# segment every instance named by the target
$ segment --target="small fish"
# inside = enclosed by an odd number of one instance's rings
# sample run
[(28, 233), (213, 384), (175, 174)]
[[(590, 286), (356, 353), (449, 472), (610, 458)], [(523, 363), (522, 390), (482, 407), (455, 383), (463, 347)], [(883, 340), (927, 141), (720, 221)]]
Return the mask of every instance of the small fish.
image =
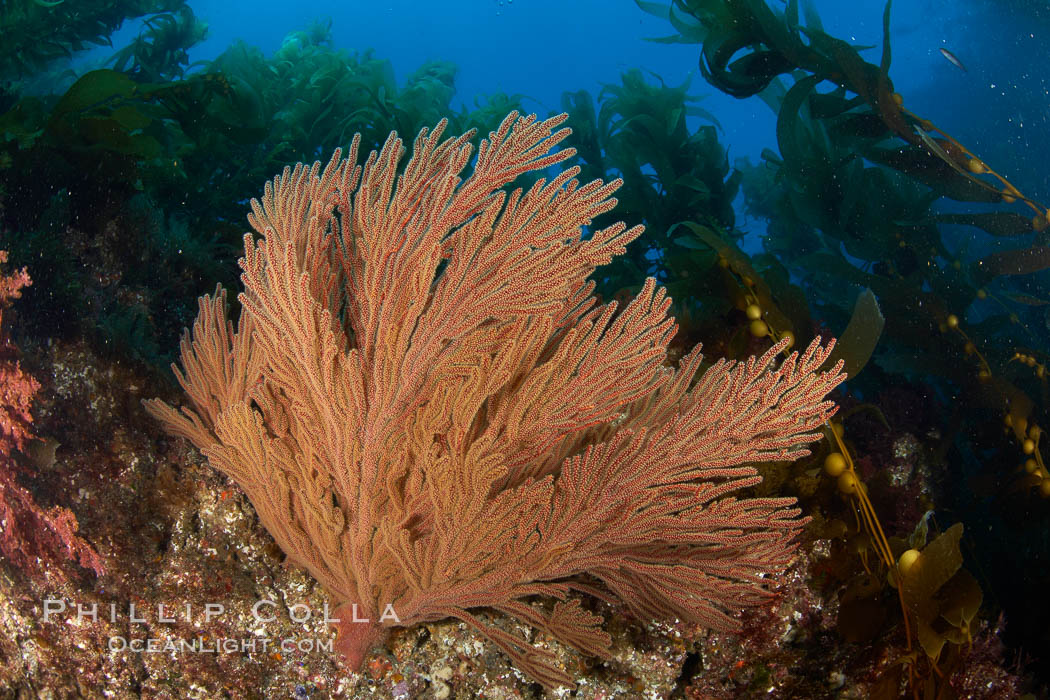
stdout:
[(942, 56), (958, 68), (965, 72), (969, 72), (964, 65), (952, 52), (945, 48), (940, 48), (939, 50)]

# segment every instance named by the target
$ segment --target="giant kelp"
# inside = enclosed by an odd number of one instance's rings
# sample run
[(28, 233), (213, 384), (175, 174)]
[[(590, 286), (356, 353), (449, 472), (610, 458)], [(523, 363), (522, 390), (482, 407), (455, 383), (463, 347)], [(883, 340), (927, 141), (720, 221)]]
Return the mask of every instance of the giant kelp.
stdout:
[(765, 160), (776, 195), (763, 186), (749, 189), (753, 197), (759, 189), (772, 226), (766, 249), (796, 267), (823, 291), (813, 297), (839, 305), (838, 311), (824, 309), (831, 316), (845, 317), (850, 302), (828, 292), (843, 282), (871, 287), (882, 298), (892, 297), (909, 312), (890, 319), (889, 332), (916, 340), (918, 327), (935, 328), (952, 309), (963, 309), (994, 274), (1033, 272), (1046, 267), (1042, 246), (1001, 248), (991, 259), (975, 260), (972, 270), (953, 265), (957, 251), (942, 231), (944, 223), (977, 228), (1001, 238), (1031, 235), (1046, 226), (1046, 209), (1031, 202), (1037, 216), (1028, 219), (1014, 211), (943, 213), (933, 207), (942, 198), (981, 203), (1013, 203), (1021, 195), (1010, 185), (978, 178), (990, 169), (954, 140), (937, 136), (935, 125), (904, 110), (890, 78), (889, 4), (884, 14), (885, 36), (879, 65), (866, 62), (856, 48), (825, 33), (812, 10), (800, 21), (798, 2), (790, 2), (781, 14), (760, 0), (684, 0), (662, 7), (645, 2), (645, 10), (667, 17), (680, 33), (666, 40), (701, 43), (700, 67), (712, 85), (739, 98), (758, 94), (776, 110), (778, 154), (768, 153)]
[(76, 52), (93, 45), (109, 45), (112, 32), (119, 28), (125, 20), (150, 15), (184, 11), (186, 0), (53, 0), (9, 0), (0, 5), (0, 30), (4, 36), (0, 47), (0, 80), (16, 80), (44, 67), (55, 59), (72, 56)]
[(741, 174), (729, 165), (726, 148), (719, 140), (720, 125), (714, 115), (701, 107), (702, 97), (691, 94), (689, 80), (678, 86), (670, 86), (657, 76), (646, 77), (639, 69), (623, 72), (620, 84), (605, 85), (595, 100), (586, 90), (563, 94), (561, 106), (575, 126), (571, 139), (584, 177), (622, 177), (625, 183), (618, 194), (622, 209), (646, 224), (646, 234), (597, 278), (600, 292), (609, 297), (636, 291), (639, 280), (651, 274), (667, 285), (687, 326), (702, 301), (708, 308), (725, 306), (725, 293), (718, 281), (694, 274), (716, 260), (707, 247), (694, 245), (675, 226), (683, 220), (696, 220), (731, 237), (738, 235), (732, 203), (738, 192)]
[[(156, 351), (188, 322), (193, 299), (208, 279), (226, 279), (232, 261), (243, 229), (240, 205), (261, 179), (290, 161), (312, 158), (318, 150), (362, 132), (363, 147), (378, 148), (391, 129), (409, 134), (451, 112), (455, 128), (489, 130), (521, 97), (495, 94), (455, 113), (449, 104), (454, 92), (455, 65), (437, 61), (426, 63), (398, 85), (389, 62), (368, 51), (350, 53), (331, 47), (329, 22), (290, 33), (272, 57), (239, 42), (201, 70), (184, 75), (185, 51), (202, 37), (203, 27), (186, 9), (154, 17), (132, 43), (113, 57), (113, 69), (93, 70), (81, 76), (62, 95), (24, 96), (0, 117), (0, 169), (5, 170), (3, 228), (19, 232), (11, 246), (13, 260), (33, 262), (37, 285), (30, 322), (105, 338), (108, 346), (163, 367), (168, 360)], [(69, 250), (85, 265), (74, 265)]]
[(204, 39), (207, 32), (207, 25), (196, 17), (190, 7), (185, 5), (172, 12), (156, 14), (147, 20), (140, 35), (127, 46), (116, 53), (111, 59), (116, 70), (130, 74), (137, 79), (155, 82), (183, 77), (188, 63), (188, 49)]
[[(742, 168), (750, 212), (770, 219), (761, 256), (773, 256), (803, 291), (814, 317), (838, 329), (850, 315), (853, 297), (841, 290), (869, 288), (876, 296), (886, 319), (885, 332), (867, 371), (852, 387), (861, 396), (872, 396), (889, 383), (921, 382), (935, 388), (937, 399), (951, 405), (952, 418), (942, 422), (930, 458), (963, 473), (941, 476), (940, 498), (971, 518), (991, 517), (1001, 506), (972, 490), (978, 478), (1016, 487), (1010, 498), (1050, 494), (1038, 445), (1046, 407), (1046, 383), (1019, 372), (1017, 363), (1041, 369), (1047, 338), (1039, 289), (1045, 289), (1047, 208), (1020, 191), (976, 155), (929, 120), (904, 108), (908, 97), (896, 93), (890, 75), (889, 2), (883, 15), (884, 38), (877, 64), (863, 59), (862, 50), (824, 32), (815, 13), (804, 4), (789, 0), (781, 12), (762, 0), (675, 0), (670, 6), (638, 1), (643, 10), (667, 18), (678, 32), (659, 41), (700, 44), (699, 67), (709, 84), (735, 97), (760, 96), (776, 112), (778, 153), (764, 152), (762, 165)], [(873, 502), (889, 503), (896, 487), (876, 474), (871, 500), (861, 477), (847, 458), (848, 469), (835, 469), (839, 488), (858, 508), (860, 536), (878, 545), (883, 566), (895, 571), (897, 554), (882, 536)], [(914, 683), (937, 684), (933, 665), (941, 652), (913, 591), (900, 590), (902, 621), (908, 623), (931, 660), (929, 666), (912, 665)], [(988, 411), (1005, 415), (1010, 440), (1002, 441), (987, 420)], [(742, 263), (723, 253), (721, 257), (741, 283), (750, 281)], [(706, 235), (702, 237), (715, 250), (724, 245)], [(1013, 461), (1030, 454), (1021, 471)]]

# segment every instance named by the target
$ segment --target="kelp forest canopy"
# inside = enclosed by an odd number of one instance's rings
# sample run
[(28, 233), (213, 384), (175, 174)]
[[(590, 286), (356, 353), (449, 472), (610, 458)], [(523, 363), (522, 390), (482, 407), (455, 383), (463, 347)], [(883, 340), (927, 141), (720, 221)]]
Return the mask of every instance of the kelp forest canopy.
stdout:
[[(676, 86), (634, 67), (596, 94), (581, 90), (561, 95), (580, 181), (623, 179), (615, 212), (596, 217), (594, 230), (621, 218), (646, 232), (594, 278), (603, 300), (631, 298), (651, 275), (668, 290), (679, 325), (672, 356), (702, 342), (708, 355), (743, 359), (785, 339), (802, 348), (818, 335), (841, 338), (832, 360), (844, 359), (849, 380), (837, 398), (844, 407), (813, 459), (764, 470), (760, 495), (796, 495), (811, 520), (806, 538), (836, 542), (838, 555), (817, 584), (830, 596), (847, 589), (837, 633), (846, 641), (886, 645), (902, 662), (897, 671), (915, 688), (943, 683), (962, 668), (979, 622), (1005, 614), (1008, 643), (1031, 651), (1050, 621), (1050, 609), (1026, 604), (1043, 596), (1040, 579), (1008, 574), (1037, 567), (1050, 556), (1050, 479), (1040, 438), (1050, 404), (1046, 367), (1050, 360), (1050, 192), (1016, 188), (1016, 163), (989, 161), (937, 125), (941, 115), (912, 112), (913, 96), (895, 90), (890, 1), (885, 5), (880, 46), (860, 47), (826, 32), (816, 12), (799, 0), (634, 0), (640, 11), (666, 20), (668, 35), (653, 38), (652, 51), (668, 43), (694, 45), (699, 79)], [(272, 174), (297, 161), (311, 162), (360, 133), (362, 154), (380, 148), (392, 129), (407, 138), (447, 117), (449, 133), (490, 132), (509, 111), (536, 112), (524, 94), (473, 95), (454, 108), (456, 65), (434, 59), (399, 82), (380, 49), (337, 50), (327, 21), (290, 33), (272, 56), (239, 41), (211, 62), (189, 65), (188, 52), (207, 32), (185, 0), (88, 0), (76, 4), (15, 0), (0, 8), (0, 237), (12, 268), (26, 267), (33, 281), (19, 304), (19, 332), (30, 338), (78, 338), (169, 386), (172, 348), (197, 311), (197, 297), (221, 284), (235, 289), (246, 203)], [(702, 89), (764, 102), (776, 115), (775, 142), (758, 163), (732, 162), (718, 117), (700, 106)], [(103, 67), (70, 77), (54, 73), (55, 59), (104, 42), (126, 18), (147, 17), (142, 32)], [(6, 40), (40, 34), (47, 24), (47, 41)], [(889, 468), (911, 454), (907, 474)]]

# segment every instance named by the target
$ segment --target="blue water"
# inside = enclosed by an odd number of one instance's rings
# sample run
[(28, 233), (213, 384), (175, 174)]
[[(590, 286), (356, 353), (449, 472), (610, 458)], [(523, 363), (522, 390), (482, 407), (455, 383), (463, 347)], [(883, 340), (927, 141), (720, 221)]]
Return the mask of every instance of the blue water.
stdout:
[[(692, 93), (706, 97), (701, 106), (717, 115), (724, 129), (720, 140), (729, 146), (730, 161), (745, 155), (755, 162), (764, 147), (775, 147), (774, 114), (758, 99), (737, 100), (708, 87), (697, 70), (698, 46), (653, 43), (645, 39), (674, 34), (668, 22), (643, 12), (630, 0), (481, 0), (477, 2), (260, 2), (244, 0), (202, 0), (190, 3), (196, 15), (210, 26), (208, 38), (190, 51), (190, 61), (211, 61), (239, 38), (271, 55), (290, 31), (303, 30), (314, 20), (331, 18), (334, 46), (351, 50), (375, 49), (377, 57), (390, 60), (400, 82), (428, 59), (447, 60), (458, 65), (454, 106), (471, 105), (476, 96), (500, 92), (527, 95), (526, 106), (542, 114), (558, 111), (562, 92), (586, 89), (596, 95), (604, 84), (617, 83), (622, 72), (633, 67), (649, 71), (675, 86), (692, 77)], [(1050, 149), (1050, 82), (1042, 66), (1050, 65), (1050, 10), (1045, 2), (978, 0), (951, 2), (923, 0), (896, 3), (891, 11), (892, 80), (910, 110), (928, 117), (1006, 174), (1022, 189), (1045, 199), (1050, 190), (1042, 163)], [(827, 32), (857, 45), (875, 46), (863, 56), (877, 65), (881, 50), (884, 3), (873, 0), (815, 0), (811, 4)], [(117, 48), (139, 32), (139, 23), (130, 23), (113, 37)], [(967, 68), (966, 73), (950, 63), (938, 51), (943, 47), (955, 54)], [(107, 46), (93, 53), (96, 59), (113, 53)]]

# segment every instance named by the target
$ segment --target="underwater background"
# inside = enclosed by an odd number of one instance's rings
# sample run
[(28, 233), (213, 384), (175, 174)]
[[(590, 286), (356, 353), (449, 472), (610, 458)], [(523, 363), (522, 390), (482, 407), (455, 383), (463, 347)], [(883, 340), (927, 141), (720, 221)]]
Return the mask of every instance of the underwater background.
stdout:
[[(573, 697), (1047, 698), (1050, 639), (1050, 474), (1041, 437), (1050, 404), (1050, 176), (1050, 7), (1036, 0), (874, 1), (685, 0), (277, 3), (162, 0), (4, 0), (0, 10), (0, 473), (0, 698), (33, 697), (553, 697), (456, 622), (425, 624), (399, 634), (356, 675), (342, 670), (321, 644), (332, 636), (322, 617), (298, 622), (285, 609), (261, 631), (250, 610), (263, 597), (321, 610), (326, 597), (306, 573), (287, 567), (243, 494), (184, 441), (166, 436), (142, 410), (142, 399), (180, 396), (170, 366), (202, 293), (236, 287), (248, 203), (285, 165), (326, 158), (360, 132), (363, 153), (380, 147), (392, 129), (406, 139), (448, 117), (448, 134), (490, 133), (511, 110), (548, 116), (566, 111), (581, 180), (624, 178), (617, 208), (594, 224), (645, 223), (646, 233), (594, 278), (602, 299), (629, 299), (650, 275), (668, 288), (680, 327), (671, 347), (680, 355), (700, 341), (709, 357), (747, 358), (785, 337), (803, 348), (814, 336), (836, 337), (850, 379), (833, 395), (840, 412), (808, 459), (762, 467), (758, 496), (794, 496), (811, 520), (769, 606), (742, 613), (744, 634), (722, 634), (679, 622), (650, 623), (607, 611), (614, 658), (591, 660), (544, 638), (580, 680)], [(135, 653), (112, 640), (163, 636), (236, 638), (264, 636), (319, 641), (288, 650), (193, 654)], [(922, 552), (929, 575), (899, 581), (908, 552)], [(205, 624), (197, 613), (218, 598), (227, 612)], [(195, 614), (159, 622), (157, 604)], [(95, 620), (76, 619), (77, 604), (100, 609)]]

